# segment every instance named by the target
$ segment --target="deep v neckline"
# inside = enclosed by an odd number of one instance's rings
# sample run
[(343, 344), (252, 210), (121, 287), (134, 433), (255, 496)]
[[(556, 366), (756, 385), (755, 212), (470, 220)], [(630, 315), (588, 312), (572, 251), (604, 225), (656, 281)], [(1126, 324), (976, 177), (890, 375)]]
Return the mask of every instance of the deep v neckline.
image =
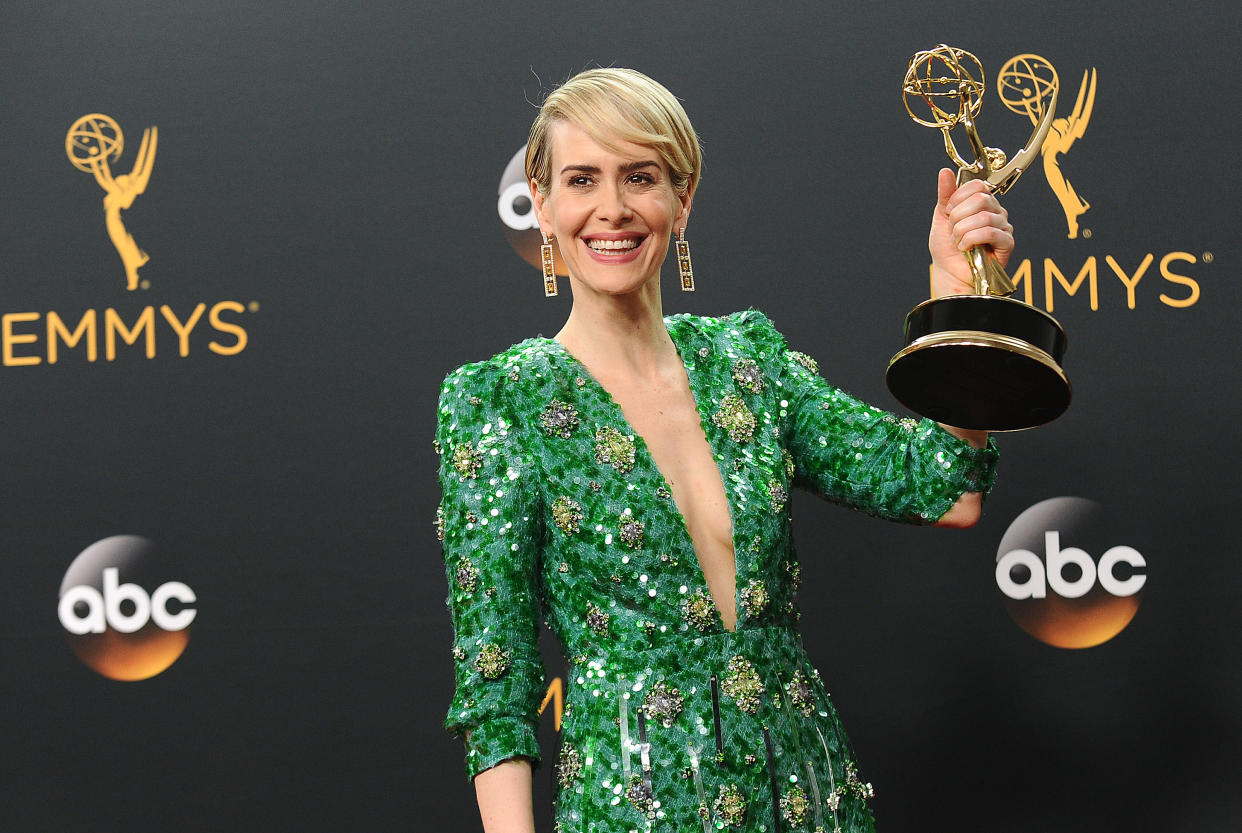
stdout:
[(712, 594), (683, 509), (677, 502), (669, 480), (652, 455), (645, 437), (634, 428), (617, 400), (582, 361), (575, 356), (560, 342), (553, 338), (544, 338), (545, 342), (575, 367), (615, 413), (625, 431), (634, 438), (635, 444), (669, 493), (674, 513), (694, 555), (699, 585), (711, 598), (716, 621), (725, 632), (737, 632), (742, 622), (742, 608), (740, 604), (737, 528), (735, 509), (729, 493), (727, 475), (722, 466), (723, 460), (711, 438), (710, 421), (696, 392), (695, 377), (698, 371), (697, 363), (690, 362), (665, 318), (664, 325), (680, 361), (708, 451), (716, 470), (724, 496), (730, 524), (729, 536), (733, 552), (734, 569), (732, 589), (735, 613), (733, 630), (726, 628), (718, 605)]

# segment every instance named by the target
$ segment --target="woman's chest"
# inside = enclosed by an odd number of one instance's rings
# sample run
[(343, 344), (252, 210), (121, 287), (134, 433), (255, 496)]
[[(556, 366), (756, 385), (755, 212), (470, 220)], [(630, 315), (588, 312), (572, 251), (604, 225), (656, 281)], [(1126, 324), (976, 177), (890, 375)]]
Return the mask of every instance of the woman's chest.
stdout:
[[(612, 396), (585, 374), (548, 373), (529, 419), (528, 437), (540, 468), (538, 505), (546, 512), (544, 574), (549, 599), (563, 605), (568, 593), (590, 598), (597, 609), (617, 614), (620, 609), (640, 611), (644, 623), (683, 620), (708, 590), (702, 554), (716, 551), (734, 561), (735, 572), (714, 595), (738, 597), (747, 588), (781, 582), (789, 555), (786, 505), (791, 474), (773, 413), (763, 397), (686, 390), (682, 401), (642, 401)], [(735, 593), (719, 592), (732, 583)]]

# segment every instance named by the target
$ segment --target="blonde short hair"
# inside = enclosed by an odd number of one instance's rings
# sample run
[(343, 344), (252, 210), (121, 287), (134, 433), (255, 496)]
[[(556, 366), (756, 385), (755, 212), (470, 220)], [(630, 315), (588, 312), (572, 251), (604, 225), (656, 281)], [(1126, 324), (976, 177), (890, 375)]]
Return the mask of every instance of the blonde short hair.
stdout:
[(699, 140), (681, 104), (665, 87), (642, 73), (626, 68), (595, 68), (577, 74), (548, 95), (532, 125), (527, 145), (525, 171), (528, 178), (534, 180), (541, 192), (547, 193), (552, 179), (549, 129), (558, 120), (570, 122), (584, 131), (602, 146), (616, 151), (618, 140), (648, 146), (656, 151), (668, 168), (672, 187), (679, 196), (693, 195), (701, 174), (702, 158)]

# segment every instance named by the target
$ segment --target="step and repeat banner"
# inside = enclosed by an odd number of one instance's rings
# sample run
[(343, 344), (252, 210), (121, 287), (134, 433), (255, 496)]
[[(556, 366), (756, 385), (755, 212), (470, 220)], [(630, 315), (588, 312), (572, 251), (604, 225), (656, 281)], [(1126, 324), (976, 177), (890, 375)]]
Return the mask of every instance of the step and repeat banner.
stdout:
[[(757, 306), (842, 389), (900, 412), (882, 381), (908, 309), (927, 295), (926, 229), (946, 151), (940, 133), (910, 121), (900, 87), (911, 55), (945, 41), (978, 55), (987, 89), (976, 121), (982, 140), (1013, 154), (1045, 116), (1052, 120), (1043, 150), (1004, 201), (1017, 228), (1016, 297), (1056, 316), (1067, 332), (1072, 407), (1046, 428), (1000, 436), (1001, 472), (980, 524), (967, 532), (897, 527), (795, 495), (805, 641), (853, 736), (881, 830), (1030, 831), (1234, 831), (1242, 820), (1242, 651), (1238, 539), (1239, 271), (1235, 50), (1242, 23), (1230, 4), (875, 4), (759, 3), (739, 12), (716, 4), (246, 3), (10, 3), (0, 35), (0, 388), (3, 716), (0, 828), (10, 831), (479, 830), (461, 745), (442, 730), (453, 679), (444, 573), (436, 533), (435, 401), (445, 372), (561, 326), (572, 299), (543, 297), (535, 223), (520, 164), (534, 108), (555, 84), (591, 65), (635, 66), (681, 97), (704, 142), (705, 167), (690, 226), (698, 291), (683, 295), (667, 262), (665, 311), (719, 314)], [(544, 760), (555, 759), (565, 661), (548, 638)], [(550, 829), (551, 765), (535, 771), (539, 829)]]

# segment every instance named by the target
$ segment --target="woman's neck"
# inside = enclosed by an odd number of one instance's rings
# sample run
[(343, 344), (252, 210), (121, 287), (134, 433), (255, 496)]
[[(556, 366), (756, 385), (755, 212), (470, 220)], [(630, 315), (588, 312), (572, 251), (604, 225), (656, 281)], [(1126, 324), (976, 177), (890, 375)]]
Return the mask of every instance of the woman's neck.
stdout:
[(602, 376), (652, 377), (658, 375), (672, 362), (680, 363), (680, 359), (665, 327), (658, 281), (654, 281), (638, 292), (622, 296), (576, 294), (573, 306), (565, 324), (555, 338), (566, 350), (580, 361), (598, 378)]

